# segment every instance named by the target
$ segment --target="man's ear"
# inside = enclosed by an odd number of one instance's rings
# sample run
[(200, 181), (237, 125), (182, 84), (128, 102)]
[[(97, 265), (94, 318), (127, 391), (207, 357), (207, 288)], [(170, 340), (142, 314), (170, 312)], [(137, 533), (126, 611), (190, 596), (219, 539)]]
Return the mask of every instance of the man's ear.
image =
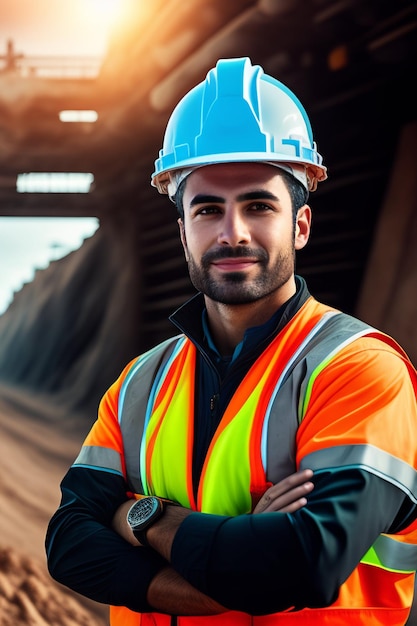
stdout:
[(182, 218), (178, 218), (177, 222), (179, 226), (180, 236), (181, 241), (184, 251), (186, 261), (188, 262), (189, 259), (188, 250), (186, 239), (185, 228)]
[(311, 209), (309, 205), (305, 204), (298, 210), (296, 219), (295, 230), (295, 250), (299, 250), (305, 247), (309, 239), (311, 227), (311, 222), (312, 216)]

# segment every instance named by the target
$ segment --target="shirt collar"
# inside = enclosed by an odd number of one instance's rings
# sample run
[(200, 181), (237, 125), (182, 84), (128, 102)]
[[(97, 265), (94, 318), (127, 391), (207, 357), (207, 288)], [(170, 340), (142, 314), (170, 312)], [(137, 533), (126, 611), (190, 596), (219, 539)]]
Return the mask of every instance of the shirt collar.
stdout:
[(232, 355), (228, 357), (221, 357), (215, 345), (208, 325), (207, 314), (204, 302), (204, 296), (200, 293), (196, 294), (172, 314), (169, 319), (177, 328), (185, 334), (196, 344), (199, 349), (207, 354), (218, 364), (221, 360), (225, 363), (233, 362), (240, 356), (253, 348), (256, 348), (270, 336), (279, 332), (310, 296), (305, 281), (299, 276), (295, 276), (297, 291), (284, 305), (279, 308), (265, 324), (247, 329), (243, 339), (236, 347)]

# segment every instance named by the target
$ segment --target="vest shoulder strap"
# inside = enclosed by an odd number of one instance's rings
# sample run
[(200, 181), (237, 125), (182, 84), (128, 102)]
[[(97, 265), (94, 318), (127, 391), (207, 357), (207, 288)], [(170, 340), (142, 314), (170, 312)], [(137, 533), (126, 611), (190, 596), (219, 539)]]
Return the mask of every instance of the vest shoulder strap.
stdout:
[[(158, 372), (161, 371), (179, 343), (185, 341), (185, 336), (181, 334), (168, 339), (141, 356), (137, 360), (132, 366), (127, 374), (120, 390), (118, 408), (118, 418), (122, 433), (129, 433), (129, 438), (134, 437), (135, 441), (141, 442), (145, 422), (147, 405), (150, 393)], [(127, 471), (127, 478), (129, 486), (134, 493), (144, 493), (140, 476), (140, 470), (137, 452), (137, 446), (125, 446), (125, 459)], [(140, 372), (140, 384), (137, 384), (139, 374)], [(130, 458), (135, 450), (135, 456)]]
[[(321, 319), (289, 362), (281, 380), (277, 382), (268, 418), (265, 424), (267, 431), (265, 457), (264, 463), (269, 481), (275, 483), (295, 471), (296, 463), (295, 459), (296, 453), (295, 441), (298, 428), (303, 418), (302, 410), (303, 400), (306, 394), (308, 385), (314, 372), (323, 364), (349, 344), (361, 337), (368, 335), (377, 336), (382, 342), (386, 340), (384, 335), (372, 327), (358, 319), (341, 312), (333, 311), (324, 314)], [(276, 446), (277, 441), (281, 441), (283, 445)]]

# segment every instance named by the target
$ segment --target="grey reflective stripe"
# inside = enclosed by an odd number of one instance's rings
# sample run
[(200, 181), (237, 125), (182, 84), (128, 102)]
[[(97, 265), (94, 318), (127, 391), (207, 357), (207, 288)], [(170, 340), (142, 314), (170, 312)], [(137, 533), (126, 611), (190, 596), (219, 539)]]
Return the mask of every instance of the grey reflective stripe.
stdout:
[[(130, 384), (133, 378), (144, 368), (146, 374), (150, 374), (152, 378), (160, 364), (161, 356), (165, 354), (170, 348), (173, 349), (178, 340), (184, 337), (183, 335), (177, 335), (159, 344), (149, 351), (140, 356), (132, 366), (126, 376), (119, 393), (118, 414), (119, 422), (122, 422), (123, 409), (129, 408), (130, 404), (136, 403), (136, 398), (139, 394), (146, 399), (146, 404), (148, 400), (147, 395), (139, 389), (132, 388)], [(129, 394), (126, 393), (129, 388)]]
[(262, 456), (267, 475), (268, 482), (276, 483), (294, 471), (296, 451), (295, 447), (296, 435), (300, 420), (300, 410), (310, 378), (318, 366), (340, 350), (346, 345), (359, 337), (375, 332), (375, 329), (355, 318), (339, 312), (331, 312), (325, 314), (312, 330), (296, 352), (276, 386), (271, 398), (270, 404), (263, 428), (262, 445)]
[(72, 467), (86, 467), (108, 472), (120, 474), (123, 477), (121, 459), (118, 452), (109, 448), (98, 446), (93, 446), (83, 445), (79, 454), (74, 462)]
[(379, 563), (376, 563), (375, 558), (368, 558), (367, 554), (360, 562), (375, 565), (391, 570), (405, 572), (415, 572), (417, 563), (417, 545), (398, 541), (390, 535), (379, 535), (372, 547), (371, 551), (375, 553)]
[(160, 344), (140, 357), (133, 365), (126, 377), (120, 390), (118, 411), (119, 421), (123, 439), (127, 478), (128, 484), (134, 493), (144, 493), (140, 470), (140, 454), (148, 403), (156, 375), (161, 370), (179, 342), (185, 341), (184, 335), (178, 335)]
[(360, 467), (371, 473), (380, 477), (401, 489), (413, 502), (417, 504), (417, 472), (413, 467), (396, 457), (382, 450), (371, 445), (361, 444), (355, 444), (317, 450), (303, 458), (300, 465), (301, 469), (310, 468), (317, 473), (321, 470), (326, 471), (343, 468)]

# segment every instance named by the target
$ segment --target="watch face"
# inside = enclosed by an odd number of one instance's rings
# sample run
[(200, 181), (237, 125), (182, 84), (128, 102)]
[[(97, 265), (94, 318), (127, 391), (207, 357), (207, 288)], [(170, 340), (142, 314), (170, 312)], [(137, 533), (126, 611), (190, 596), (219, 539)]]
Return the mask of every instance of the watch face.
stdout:
[(146, 497), (139, 500), (133, 505), (129, 511), (128, 516), (128, 521), (132, 528), (139, 527), (143, 524), (152, 519), (156, 513), (160, 510), (161, 506), (159, 500), (155, 497)]

